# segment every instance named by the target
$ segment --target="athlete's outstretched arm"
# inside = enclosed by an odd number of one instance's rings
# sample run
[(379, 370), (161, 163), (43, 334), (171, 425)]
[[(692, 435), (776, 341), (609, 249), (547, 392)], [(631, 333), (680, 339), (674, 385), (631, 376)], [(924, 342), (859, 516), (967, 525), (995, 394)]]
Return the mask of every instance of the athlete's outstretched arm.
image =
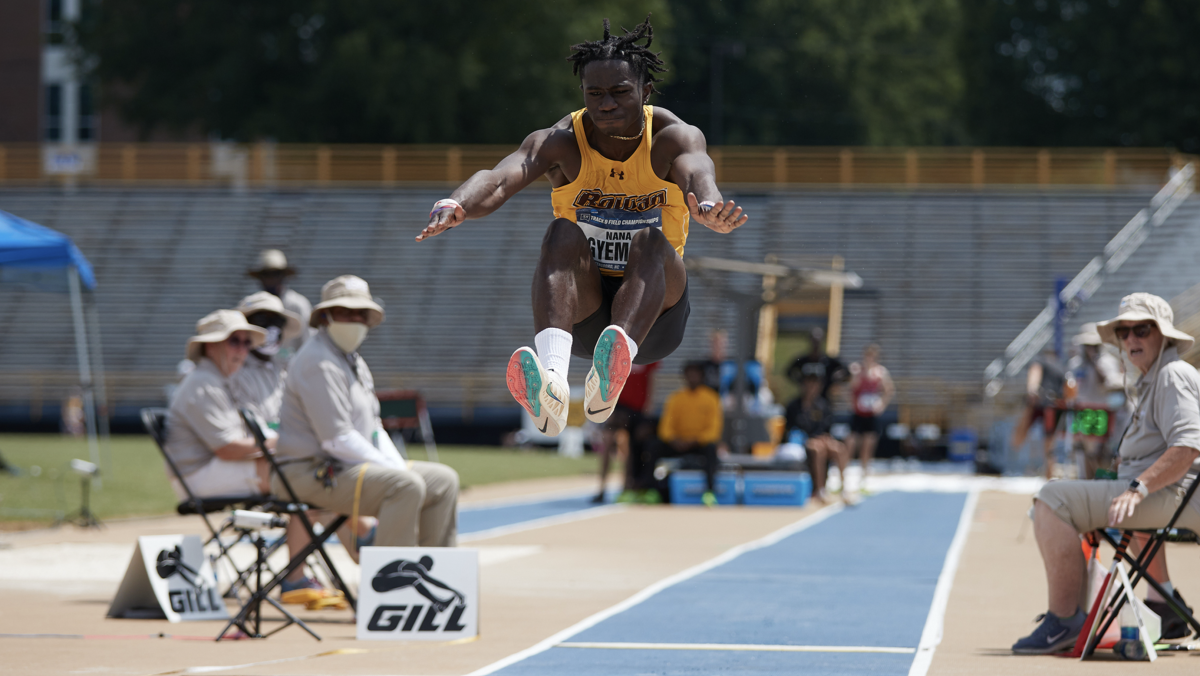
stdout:
[[(685, 194), (692, 219), (717, 232), (728, 233), (744, 224), (748, 219), (741, 207), (737, 207), (732, 200), (725, 202), (715, 183), (715, 166), (706, 151), (706, 142), (702, 132), (688, 125), (674, 125), (669, 129), (673, 132), (672, 141), (679, 144), (679, 152), (668, 173), (667, 179), (677, 184)], [(700, 205), (704, 202), (712, 202), (712, 207)]]
[(477, 172), (451, 194), (451, 198), (461, 206), (436, 210), (430, 214), (428, 224), (416, 238), (417, 243), (436, 235), (469, 219), (479, 218), (489, 215), (501, 206), (510, 198), (546, 172), (553, 163), (546, 155), (547, 140), (555, 129), (543, 129), (529, 135), (517, 150), (502, 160), (494, 169)]

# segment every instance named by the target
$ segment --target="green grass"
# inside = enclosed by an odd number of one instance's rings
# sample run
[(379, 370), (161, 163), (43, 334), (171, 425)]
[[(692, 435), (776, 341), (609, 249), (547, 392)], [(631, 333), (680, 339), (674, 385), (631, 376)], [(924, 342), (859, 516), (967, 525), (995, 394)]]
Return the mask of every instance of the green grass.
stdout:
[[(0, 529), (41, 526), (77, 509), (80, 503), (81, 481), (68, 466), (72, 458), (89, 459), (86, 440), (54, 435), (34, 435), (0, 434), (0, 454), (7, 463), (20, 469), (19, 476), (0, 472)], [(174, 512), (176, 499), (167, 479), (161, 457), (148, 436), (112, 436), (110, 462), (103, 465), (103, 488), (92, 493), (92, 509), (101, 519), (164, 514)], [(551, 451), (530, 451), (472, 446), (439, 446), (440, 460), (458, 471), (463, 486), (545, 477), (594, 474), (597, 468), (594, 455), (576, 459), (561, 458)], [(419, 460), (426, 459), (421, 444), (409, 444), (410, 456)]]

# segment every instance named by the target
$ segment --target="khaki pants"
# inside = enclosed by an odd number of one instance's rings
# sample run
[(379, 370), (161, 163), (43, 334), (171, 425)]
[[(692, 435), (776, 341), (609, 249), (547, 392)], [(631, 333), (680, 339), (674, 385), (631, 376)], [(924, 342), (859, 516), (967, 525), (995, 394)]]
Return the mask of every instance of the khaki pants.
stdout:
[[(1128, 488), (1129, 480), (1069, 480), (1065, 481), (1052, 481), (1044, 485), (1035, 499), (1041, 500), (1066, 522), (1082, 534), (1108, 526), (1108, 510), (1113, 500)], [(1155, 491), (1137, 505), (1133, 515), (1118, 524), (1117, 528), (1135, 530), (1164, 528), (1181, 503), (1185, 489), (1175, 486)], [(1200, 529), (1200, 501), (1195, 499), (1181, 514), (1175, 527), (1193, 530)]]
[[(452, 547), (456, 545), (459, 478), (454, 470), (442, 464), (426, 462), (410, 462), (407, 471), (367, 464), (357, 514), (377, 517), (379, 521), (374, 542), (374, 546), (415, 546)], [(284, 466), (282, 470), (298, 498), (313, 507), (327, 509), (345, 515), (353, 514), (355, 490), (362, 465), (345, 467), (335, 475), (335, 486), (327, 491), (323, 482), (315, 477), (314, 473), (320, 463), (314, 462), (297, 462)], [(276, 475), (272, 477), (272, 487), (274, 495), (286, 497), (286, 491)]]

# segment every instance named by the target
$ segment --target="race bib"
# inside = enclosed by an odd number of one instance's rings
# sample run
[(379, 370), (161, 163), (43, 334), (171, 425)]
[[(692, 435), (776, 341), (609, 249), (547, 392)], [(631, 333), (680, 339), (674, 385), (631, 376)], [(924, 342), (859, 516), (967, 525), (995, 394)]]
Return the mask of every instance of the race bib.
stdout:
[(576, 222), (588, 239), (594, 259), (602, 271), (612, 271), (623, 272), (628, 260), (630, 242), (637, 231), (650, 227), (662, 228), (662, 217), (660, 207), (638, 212), (619, 209), (581, 208), (576, 210)]
[(873, 413), (877, 412), (878, 408), (882, 401), (882, 397), (878, 394), (872, 393), (867, 393), (859, 396), (857, 400), (857, 407), (859, 411), (866, 413)]

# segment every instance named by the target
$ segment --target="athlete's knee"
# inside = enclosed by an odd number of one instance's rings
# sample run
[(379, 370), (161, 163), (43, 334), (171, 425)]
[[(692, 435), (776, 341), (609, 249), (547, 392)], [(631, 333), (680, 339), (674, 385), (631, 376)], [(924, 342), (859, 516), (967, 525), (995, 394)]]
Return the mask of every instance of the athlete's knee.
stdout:
[(673, 246), (659, 228), (647, 227), (636, 232), (630, 242), (630, 258), (645, 258), (649, 260), (659, 259), (666, 265), (677, 256)]
[(660, 249), (664, 247), (674, 250), (660, 228), (653, 227), (647, 227), (636, 232), (631, 240), (631, 249), (636, 249), (651, 248)]
[(550, 223), (545, 234), (542, 246), (543, 252), (567, 250), (574, 250), (580, 248), (588, 248), (587, 240), (582, 231), (576, 224), (566, 218), (558, 218)]

